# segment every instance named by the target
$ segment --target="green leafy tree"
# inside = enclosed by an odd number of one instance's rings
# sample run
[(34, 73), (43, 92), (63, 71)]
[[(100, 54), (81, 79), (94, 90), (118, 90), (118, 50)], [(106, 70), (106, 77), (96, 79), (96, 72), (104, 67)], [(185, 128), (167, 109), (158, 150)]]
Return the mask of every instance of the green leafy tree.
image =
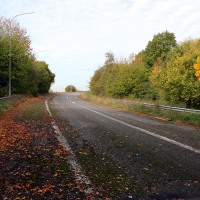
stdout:
[(200, 82), (195, 75), (195, 70), (193, 67), (197, 60), (198, 55), (200, 55), (200, 40), (188, 40), (177, 46), (170, 54), (167, 64), (165, 68), (160, 68), (155, 66), (151, 76), (151, 81), (154, 86), (158, 92), (160, 97), (172, 102), (181, 102), (185, 103), (189, 107), (200, 107)]
[(106, 57), (105, 65), (95, 71), (94, 75), (91, 79), (90, 84), (90, 89), (93, 94), (106, 96), (123, 97), (130, 96), (136, 98), (154, 99), (159, 99), (175, 103), (185, 103), (187, 107), (200, 108), (200, 43), (200, 39), (194, 40), (188, 40), (176, 45), (174, 34), (166, 32), (154, 36), (154, 38), (148, 45), (145, 50), (142, 51), (135, 55), (132, 62), (125, 62), (125, 60), (118, 62), (107, 62), (107, 60), (113, 60)]
[(98, 95), (108, 95), (107, 92), (107, 83), (111, 78), (112, 75), (116, 73), (114, 67), (113, 67), (115, 62), (114, 55), (111, 51), (106, 53), (105, 54), (105, 62), (104, 66), (99, 68), (99, 69), (95, 71), (94, 75), (91, 79), (90, 84), (90, 89), (93, 94)]
[(8, 39), (6, 38), (0, 38), (0, 96), (3, 96), (7, 94), (8, 90)]
[(104, 83), (102, 82), (104, 82), (103, 78), (104, 80), (103, 74), (105, 69), (102, 67), (97, 70), (95, 72), (90, 81), (90, 89), (92, 93), (92, 94), (97, 95), (102, 95), (104, 92)]
[(144, 65), (140, 58), (136, 56), (137, 60), (130, 62), (125, 62), (123, 59), (122, 61), (117, 63), (113, 63), (109, 65), (105, 65), (97, 70), (92, 78), (90, 82), (90, 88), (92, 93), (96, 95), (111, 96), (118, 97), (122, 97), (131, 96), (137, 98), (144, 98), (148, 96), (149, 98), (150, 94), (150, 87), (149, 80), (148, 75), (149, 77), (149, 71)]
[[(17, 22), (13, 21), (12, 22), (8, 19), (1, 17), (0, 20), (0, 36), (1, 40), (0, 41), (1, 49), (0, 70), (0, 74), (2, 82), (0, 82), (0, 86), (1, 90), (7, 86), (8, 86), (8, 72), (9, 50), (9, 35), (10, 33), (11, 41), (11, 54), (12, 64), (11, 68), (12, 74), (11, 78), (12, 82), (12, 92), (15, 93), (27, 93), (29, 89), (28, 86), (29, 81), (30, 83), (29, 74), (30, 70), (33, 66), (34, 61), (35, 59), (31, 53), (32, 49), (30, 47), (30, 40), (26, 33), (25, 29), (22, 29)], [(6, 94), (2, 94), (0, 95), (4, 95)]]
[(146, 98), (150, 96), (149, 71), (144, 65), (144, 63), (140, 62), (134, 62), (130, 64), (126, 63), (127, 64), (115, 64), (115, 72), (117, 73), (112, 73), (111, 76), (112, 78), (108, 79), (107, 85), (107, 93), (109, 96), (120, 97), (125, 97), (130, 96), (136, 98)]
[(73, 85), (68, 85), (65, 89), (66, 92), (76, 92), (77, 90), (75, 86)]
[(48, 92), (50, 88), (52, 83), (54, 83), (55, 74), (51, 72), (51, 71), (48, 66), (48, 64), (43, 61), (36, 61), (35, 64), (35, 75), (36, 75), (35, 79), (38, 90), (38, 93), (42, 94), (47, 93), (48, 93)]
[(169, 52), (177, 45), (176, 40), (174, 34), (167, 31), (164, 32), (160, 33), (159, 33), (155, 35), (151, 41), (149, 41), (144, 51), (143, 58), (142, 58), (147, 67), (151, 68), (157, 60), (159, 58), (163, 60), (163, 61), (166, 60), (168, 53)]
[[(30, 46), (31, 42), (29, 38), (26, 33), (26, 30), (20, 27), (20, 26), (16, 21), (12, 21), (12, 22), (8, 19), (0, 17), (0, 96), (8, 95), (9, 69), (8, 71), (9, 61), (9, 56), (11, 56), (12, 62), (11, 68), (12, 74), (11, 72), (12, 88), (12, 93), (17, 94), (32, 94), (36, 96), (40, 93), (47, 93), (51, 85), (54, 81), (55, 74), (54, 74), (49, 70), (48, 65), (44, 62), (37, 62), (33, 54), (32, 55), (32, 50)], [(9, 37), (11, 40), (11, 55), (9, 55)]]

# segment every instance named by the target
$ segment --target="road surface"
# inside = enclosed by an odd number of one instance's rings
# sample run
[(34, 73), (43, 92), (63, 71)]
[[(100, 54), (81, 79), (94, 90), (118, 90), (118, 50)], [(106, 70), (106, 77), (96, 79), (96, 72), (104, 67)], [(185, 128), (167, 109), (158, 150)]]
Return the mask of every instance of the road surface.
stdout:
[[(138, 188), (127, 192), (127, 198), (141, 197), (145, 197), (151, 199), (171, 199), (181, 197), (187, 199), (200, 199), (200, 129), (187, 126), (174, 124), (170, 122), (151, 118), (105, 107), (99, 106), (83, 100), (76, 94), (63, 94), (55, 97), (52, 101), (52, 105), (59, 113), (59, 118), (68, 123), (76, 129), (76, 136), (72, 137), (64, 133), (74, 152), (79, 152), (83, 149), (89, 146), (93, 148), (94, 153), (102, 160), (102, 166), (105, 159), (115, 164), (128, 177), (127, 180)], [(126, 198), (125, 194), (118, 199)], [(87, 170), (87, 165), (84, 169)]]

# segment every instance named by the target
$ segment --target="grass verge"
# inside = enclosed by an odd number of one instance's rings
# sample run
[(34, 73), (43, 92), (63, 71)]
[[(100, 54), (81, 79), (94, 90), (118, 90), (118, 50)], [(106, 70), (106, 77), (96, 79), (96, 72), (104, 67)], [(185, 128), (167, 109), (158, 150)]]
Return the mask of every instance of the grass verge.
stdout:
[(24, 101), (26, 101), (26, 100), (28, 97), (21, 95), (15, 95), (17, 96), (12, 96), (12, 97), (7, 99), (7, 100), (0, 102), (0, 116), (4, 114), (20, 103)]
[(156, 117), (158, 117), (164, 120), (172, 121), (177, 123), (181, 123), (185, 124), (190, 125), (200, 126), (200, 115), (198, 114), (185, 112), (181, 112), (169, 110), (164, 110), (160, 108), (154, 107), (149, 107), (139, 104), (135, 104), (133, 100), (130, 104), (130, 101), (123, 100), (125, 101), (120, 101), (116, 99), (96, 96), (89, 93), (83, 93), (79, 96), (84, 99), (95, 103), (114, 108), (119, 109), (121, 109), (130, 112), (136, 112), (141, 114), (145, 114), (149, 116)]

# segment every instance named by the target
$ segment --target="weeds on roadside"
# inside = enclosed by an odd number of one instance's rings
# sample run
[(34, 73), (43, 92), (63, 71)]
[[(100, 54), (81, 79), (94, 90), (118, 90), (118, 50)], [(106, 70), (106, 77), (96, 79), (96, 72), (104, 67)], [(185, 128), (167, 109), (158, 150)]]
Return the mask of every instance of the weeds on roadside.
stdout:
[(21, 102), (25, 101), (27, 98), (26, 96), (18, 95), (17, 96), (13, 96), (4, 101), (0, 102), (0, 116), (7, 112), (8, 111), (12, 108), (14, 107)]
[(166, 110), (156, 107), (148, 107), (144, 105), (132, 102), (124, 100), (125, 101), (120, 101), (117, 99), (108, 98), (96, 96), (89, 93), (83, 93), (82, 95), (81, 93), (81, 98), (95, 103), (100, 104), (111, 107), (119, 109), (122, 109), (126, 111), (132, 112), (136, 112), (149, 115), (155, 117), (159, 117), (164, 119), (162, 120), (167, 120), (172, 121), (186, 123), (186, 124), (200, 126), (200, 114), (185, 112), (174, 111), (170, 110)]

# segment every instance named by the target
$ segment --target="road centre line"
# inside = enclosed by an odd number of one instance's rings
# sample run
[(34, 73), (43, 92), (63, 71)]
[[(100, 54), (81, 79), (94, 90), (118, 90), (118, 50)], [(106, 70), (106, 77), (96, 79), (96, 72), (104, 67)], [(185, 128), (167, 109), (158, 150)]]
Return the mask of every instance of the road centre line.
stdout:
[(137, 130), (152, 136), (160, 139), (175, 145), (185, 149), (191, 151), (195, 153), (200, 154), (200, 150), (187, 145), (181, 143), (176, 141), (160, 135), (154, 133), (144, 129), (138, 127), (127, 123), (117, 119), (104, 114), (87, 107), (81, 105), (73, 101), (68, 97), (70, 96), (67, 96), (67, 100), (72, 103), (77, 105), (78, 106), (90, 111), (94, 113), (104, 117), (111, 120), (119, 123), (129, 127)]

